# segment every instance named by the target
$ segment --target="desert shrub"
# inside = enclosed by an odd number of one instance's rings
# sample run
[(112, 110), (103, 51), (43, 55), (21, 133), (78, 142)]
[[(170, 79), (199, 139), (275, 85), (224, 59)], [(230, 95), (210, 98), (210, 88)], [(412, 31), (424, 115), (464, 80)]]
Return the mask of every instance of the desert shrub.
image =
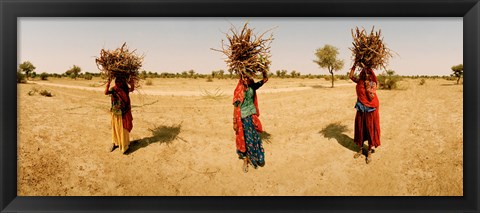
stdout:
[(30, 75), (31, 78), (36, 78), (37, 74), (36, 72), (31, 72)]
[(151, 79), (147, 79), (145, 84), (149, 86), (153, 85), (153, 83)]
[(33, 87), (27, 94), (30, 96), (34, 95), (37, 91), (38, 93), (38, 89), (35, 87)]
[(425, 79), (421, 79), (419, 85), (424, 85), (425, 83)]
[(209, 82), (213, 82), (213, 80), (211, 76), (208, 76), (206, 81)]
[(330, 77), (332, 76), (328, 76), (328, 75), (323, 78), (327, 81), (331, 81), (332, 78)]
[(457, 80), (456, 79), (456, 77), (452, 76), (448, 76), (444, 79), (451, 81)]
[(93, 76), (90, 74), (85, 74), (84, 77), (85, 80), (92, 80)]
[(398, 87), (397, 82), (402, 80), (402, 79), (398, 74), (397, 76), (393, 70), (388, 70), (386, 74), (381, 74), (377, 76), (378, 84), (380, 85), (378, 85), (380, 89), (388, 89), (386, 90), (397, 89)]
[(44, 72), (40, 74), (40, 79), (43, 80), (48, 80), (48, 74)]
[[(147, 73), (144, 69), (141, 73), (140, 71), (139, 77), (140, 79), (145, 80), (147, 77)], [(163, 75), (160, 76), (165, 77)]]
[(40, 93), (39, 94), (43, 96), (49, 97), (53, 97), (52, 96), (51, 92), (44, 89), (45, 90), (40, 91)]
[(21, 72), (22, 71), (17, 71), (17, 83), (26, 83), (26, 75)]

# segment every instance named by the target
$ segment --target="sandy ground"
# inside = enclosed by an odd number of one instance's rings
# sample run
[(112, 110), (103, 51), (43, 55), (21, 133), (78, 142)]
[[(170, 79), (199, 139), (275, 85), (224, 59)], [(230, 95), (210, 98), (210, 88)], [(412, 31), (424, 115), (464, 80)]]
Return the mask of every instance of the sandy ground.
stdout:
[[(419, 85), (419, 79), (402, 81), (400, 90), (379, 90), (382, 142), (373, 155), (373, 162), (366, 165), (364, 156), (354, 160), (353, 129), (355, 94), (353, 83), (346, 81), (336, 81), (336, 88), (329, 88), (330, 82), (323, 79), (277, 79), (273, 78), (259, 90), (260, 118), (267, 134), (264, 139), (266, 154), (266, 166), (243, 174), (242, 163), (235, 154), (234, 133), (232, 129), (232, 94), (237, 80), (224, 79), (208, 82), (204, 79), (154, 79), (152, 86), (144, 86), (131, 95), (134, 128), (131, 133), (132, 144), (128, 155), (122, 155), (118, 149), (111, 153), (107, 151), (111, 136), (109, 109), (110, 99), (102, 93), (103, 87), (99, 80), (84, 80), (54, 79), (18, 85), (18, 196), (81, 195), (89, 196), (118, 195), (310, 195), (318, 196), (353, 195), (357, 196), (370, 195), (434, 195), (463, 196), (463, 86), (444, 80), (427, 80), (425, 85)], [(38, 94), (28, 95), (32, 89), (52, 91), (53, 97), (45, 97)]]

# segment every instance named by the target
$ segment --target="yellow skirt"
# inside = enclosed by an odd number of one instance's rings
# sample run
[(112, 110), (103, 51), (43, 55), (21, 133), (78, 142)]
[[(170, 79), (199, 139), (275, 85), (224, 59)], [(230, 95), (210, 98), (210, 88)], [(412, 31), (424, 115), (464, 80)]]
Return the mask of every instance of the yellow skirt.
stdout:
[(123, 128), (122, 116), (120, 115), (116, 115), (113, 113), (111, 113), (112, 117), (112, 143), (119, 147), (123, 154), (128, 148), (130, 143), (128, 130), (127, 130)]

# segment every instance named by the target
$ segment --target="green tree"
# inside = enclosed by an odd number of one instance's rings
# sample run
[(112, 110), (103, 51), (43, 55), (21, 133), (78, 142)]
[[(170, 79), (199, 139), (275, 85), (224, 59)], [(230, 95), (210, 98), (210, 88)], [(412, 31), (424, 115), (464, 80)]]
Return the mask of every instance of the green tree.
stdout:
[(334, 86), (334, 71), (337, 71), (343, 68), (344, 62), (343, 60), (337, 59), (337, 55), (339, 54), (338, 48), (335, 47), (327, 44), (322, 48), (318, 48), (315, 53), (316, 58), (318, 59), (313, 61), (318, 64), (321, 68), (325, 68), (328, 70), (332, 77), (332, 89)]
[(290, 71), (292, 72), (290, 73), (292, 78), (295, 78), (296, 76), (296, 71), (292, 70), (294, 71)]
[(141, 70), (139, 77), (140, 75), (140, 79), (145, 80), (147, 77), (147, 73), (144, 69), (142, 72)]
[(452, 66), (451, 69), (453, 72), (452, 77), (456, 77), (457, 79), (457, 84), (459, 84), (459, 79), (463, 77), (463, 64), (459, 64), (459, 65)]
[(183, 71), (181, 74), (182, 79), (183, 78), (187, 78), (188, 76), (188, 71)]
[(25, 74), (22, 73), (21, 69), (17, 69), (17, 83), (26, 83)]
[(20, 71), (25, 73), (25, 74), (27, 78), (27, 81), (29, 76), (30, 76), (31, 72), (33, 72), (36, 68), (31, 62), (27, 61), (26, 61), (19, 65), (19, 67)]
[(189, 78), (193, 78), (193, 77), (195, 73), (196, 72), (192, 69), (188, 71), (189, 75)]
[(295, 78), (300, 77), (301, 74), (295, 70), (292, 70), (291, 73), (292, 78)]
[(65, 74), (76, 80), (77, 76), (80, 74), (81, 70), (81, 68), (75, 65), (73, 65), (73, 67), (66, 71)]
[(218, 72), (219, 77), (220, 79), (224, 79), (224, 70), (222, 69), (221, 68)]

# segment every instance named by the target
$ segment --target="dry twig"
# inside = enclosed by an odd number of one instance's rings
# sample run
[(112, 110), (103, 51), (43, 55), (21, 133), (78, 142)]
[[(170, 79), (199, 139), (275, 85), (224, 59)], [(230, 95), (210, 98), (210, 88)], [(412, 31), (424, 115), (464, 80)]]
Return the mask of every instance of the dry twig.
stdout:
[(222, 39), (222, 50), (210, 49), (224, 53), (227, 57), (226, 62), (229, 68), (229, 71), (232, 71), (241, 77), (245, 76), (254, 77), (257, 72), (267, 74), (271, 63), (270, 58), (271, 57), (270, 50), (270, 45), (273, 39), (273, 33), (268, 38), (264, 38), (265, 34), (271, 30), (268, 30), (258, 36), (253, 33), (253, 29), (247, 28), (248, 22), (246, 22), (240, 32), (235, 28), (230, 28), (231, 35), (227, 33), (226, 34), (229, 43), (225, 43)]
[(135, 50), (129, 51), (125, 42), (121, 47), (114, 50), (105, 50), (103, 48), (100, 52), (100, 56), (95, 59), (98, 68), (101, 72), (102, 76), (108, 78), (114, 78), (122, 76), (127, 78), (128, 80), (133, 79), (136, 87), (140, 86), (139, 83), (140, 80), (139, 75), (139, 69), (141, 68), (144, 56), (140, 56), (136, 55)]
[(354, 32), (353, 28), (351, 31), (353, 40), (353, 47), (351, 48), (354, 60), (354, 65), (358, 67), (364, 68), (368, 68), (377, 69), (383, 67), (386, 71), (386, 67), (388, 63), (388, 60), (392, 57), (391, 50), (386, 47), (381, 36), (381, 30), (375, 32), (373, 26), (369, 35), (364, 28), (360, 30), (357, 26)]

